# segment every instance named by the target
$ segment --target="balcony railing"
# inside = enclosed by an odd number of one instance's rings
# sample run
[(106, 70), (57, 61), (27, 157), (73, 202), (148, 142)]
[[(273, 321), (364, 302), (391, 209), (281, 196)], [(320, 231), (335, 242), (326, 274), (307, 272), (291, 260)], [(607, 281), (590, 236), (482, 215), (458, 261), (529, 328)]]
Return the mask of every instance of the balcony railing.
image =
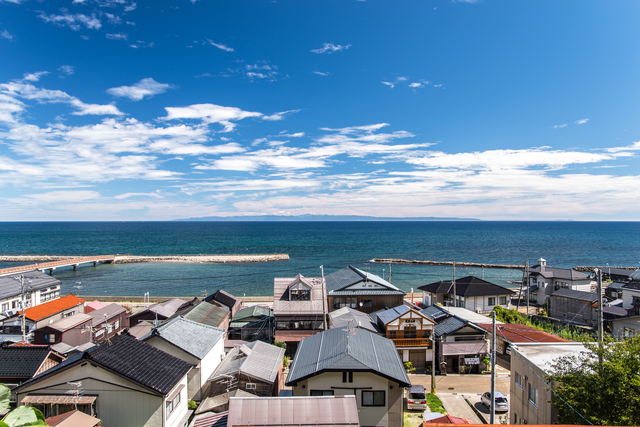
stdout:
[(396, 347), (427, 347), (431, 346), (431, 340), (427, 338), (398, 338), (396, 339), (392, 339)]

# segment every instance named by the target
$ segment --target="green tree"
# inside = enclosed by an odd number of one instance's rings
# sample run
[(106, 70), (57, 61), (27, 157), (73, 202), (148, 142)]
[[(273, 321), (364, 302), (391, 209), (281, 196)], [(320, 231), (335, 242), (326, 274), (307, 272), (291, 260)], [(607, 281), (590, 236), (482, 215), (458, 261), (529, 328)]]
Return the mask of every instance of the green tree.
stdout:
[(585, 421), (578, 413), (595, 425), (640, 426), (640, 335), (621, 341), (607, 339), (602, 347), (595, 343), (584, 343), (588, 350), (579, 355), (561, 357), (553, 366), (552, 372), (548, 377), (557, 395), (574, 408), (575, 412), (559, 399), (554, 399), (551, 403), (559, 409), (559, 423), (564, 424), (585, 424)]
[[(25, 406), (20, 406), (7, 414), (0, 422), (0, 427), (12, 427), (35, 426), (47, 426), (43, 414), (37, 409)], [(11, 393), (9, 388), (5, 384), (0, 384), (0, 411), (9, 408), (10, 397)]]

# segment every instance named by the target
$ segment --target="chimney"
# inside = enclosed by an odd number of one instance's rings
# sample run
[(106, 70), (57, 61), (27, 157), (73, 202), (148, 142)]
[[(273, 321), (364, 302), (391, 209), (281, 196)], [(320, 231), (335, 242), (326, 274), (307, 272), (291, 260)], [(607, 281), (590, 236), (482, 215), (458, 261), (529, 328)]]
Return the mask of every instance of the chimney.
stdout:
[(540, 270), (543, 274), (545, 272), (546, 260), (542, 258), (541, 258), (537, 260), (538, 264), (540, 266)]

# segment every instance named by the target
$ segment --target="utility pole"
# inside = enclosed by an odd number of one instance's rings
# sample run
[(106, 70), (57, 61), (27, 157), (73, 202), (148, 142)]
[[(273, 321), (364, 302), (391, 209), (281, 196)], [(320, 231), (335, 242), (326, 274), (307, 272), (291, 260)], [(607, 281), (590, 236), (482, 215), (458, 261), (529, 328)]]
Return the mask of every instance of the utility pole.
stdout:
[(455, 278), (456, 280), (455, 273), (455, 262), (453, 262), (453, 283), (454, 305), (452, 306), (456, 307), (457, 305), (457, 296), (456, 287), (456, 283)]
[(602, 270), (596, 268), (597, 282), (598, 304), (598, 340), (600, 348), (602, 350), (603, 342), (603, 310), (602, 303), (603, 305), (602, 288)]
[[(527, 282), (527, 287), (528, 285), (528, 281), (526, 277), (525, 268), (523, 268), (523, 274), (521, 282), (520, 289), (518, 297), (517, 307), (517, 311), (519, 311), (519, 306), (522, 299), (522, 295), (523, 287)], [(527, 288), (527, 293), (528, 291), (528, 287)]]
[(529, 262), (530, 261), (526, 260), (525, 267), (525, 275), (527, 283), (527, 317), (529, 314), (530, 292), (529, 281)]
[(388, 282), (391, 283), (391, 262), (389, 263), (388, 278)]
[(495, 384), (496, 378), (495, 374), (496, 344), (496, 312), (492, 310), (492, 329), (491, 352), (491, 395), (490, 416), (490, 420), (489, 424), (495, 424)]
[(322, 291), (323, 311), (323, 330), (327, 331), (326, 316), (327, 318), (326, 311), (326, 301), (325, 286), (325, 282), (323, 269), (323, 265), (320, 266), (321, 272)]
[(436, 389), (435, 372), (436, 366), (435, 362), (436, 358), (436, 348), (437, 338), (435, 335), (435, 330), (436, 329), (432, 330), (432, 358), (431, 381), (431, 393), (434, 394), (436, 393)]
[(21, 299), (20, 303), (22, 311), (22, 319), (21, 323), (22, 337), (22, 341), (26, 341), (26, 327), (25, 322), (26, 324), (25, 318), (26, 314), (25, 299), (25, 289), (24, 278), (23, 274), (18, 276), (13, 276), (12, 278), (20, 282)]

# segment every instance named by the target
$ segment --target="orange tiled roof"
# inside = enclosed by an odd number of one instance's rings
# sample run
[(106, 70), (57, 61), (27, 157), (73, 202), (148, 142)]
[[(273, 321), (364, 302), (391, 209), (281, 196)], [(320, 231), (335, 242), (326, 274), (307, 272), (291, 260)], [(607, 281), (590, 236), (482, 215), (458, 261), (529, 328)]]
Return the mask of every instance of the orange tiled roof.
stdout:
[(75, 296), (72, 293), (63, 297), (34, 306), (25, 310), (25, 317), (36, 322), (63, 311), (81, 304), (85, 303), (85, 300)]

